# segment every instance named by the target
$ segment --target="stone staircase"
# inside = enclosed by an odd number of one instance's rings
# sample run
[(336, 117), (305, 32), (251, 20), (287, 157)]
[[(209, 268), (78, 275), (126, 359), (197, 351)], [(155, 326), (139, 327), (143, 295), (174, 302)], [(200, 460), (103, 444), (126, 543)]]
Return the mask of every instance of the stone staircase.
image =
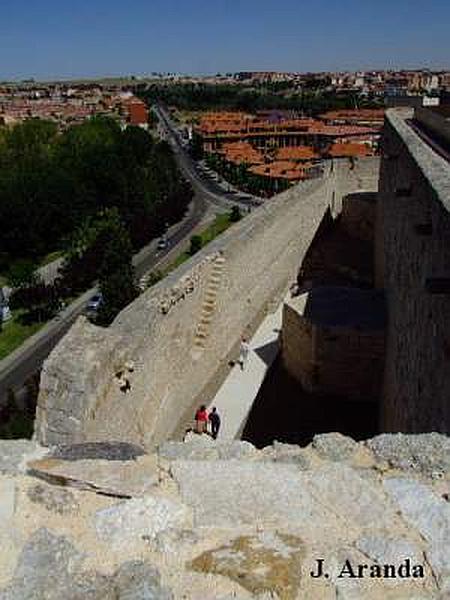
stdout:
[(196, 353), (200, 352), (205, 348), (207, 340), (210, 334), (211, 324), (214, 314), (216, 308), (217, 296), (222, 280), (224, 269), (224, 265), (226, 261), (224, 257), (220, 255), (214, 261), (203, 300), (201, 310), (199, 321), (197, 325), (194, 337), (194, 350)]

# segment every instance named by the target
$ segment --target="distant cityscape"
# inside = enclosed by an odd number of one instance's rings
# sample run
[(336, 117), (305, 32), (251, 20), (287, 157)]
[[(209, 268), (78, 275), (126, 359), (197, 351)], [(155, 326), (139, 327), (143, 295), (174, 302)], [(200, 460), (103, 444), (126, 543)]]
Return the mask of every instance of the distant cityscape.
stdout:
[(174, 83), (197, 84), (262, 85), (279, 84), (277, 92), (281, 97), (300, 92), (305, 89), (315, 89), (338, 94), (352, 93), (363, 99), (369, 97), (380, 99), (388, 104), (395, 103), (395, 98), (408, 97), (412, 103), (419, 100), (425, 104), (437, 104), (441, 97), (450, 94), (450, 71), (408, 70), (396, 71), (380, 70), (382, 71), (323, 73), (304, 73), (248, 71), (201, 77), (169, 73), (165, 74), (153, 73), (147, 77), (132, 76), (124, 78), (85, 81), (39, 82), (32, 79), (19, 82), (0, 82), (0, 123), (7, 124), (33, 117), (55, 120), (63, 126), (80, 121), (94, 114), (103, 114), (116, 117), (125, 123), (142, 124), (146, 119), (143, 105), (133, 98), (130, 89), (145, 83), (156, 82), (169, 85)]

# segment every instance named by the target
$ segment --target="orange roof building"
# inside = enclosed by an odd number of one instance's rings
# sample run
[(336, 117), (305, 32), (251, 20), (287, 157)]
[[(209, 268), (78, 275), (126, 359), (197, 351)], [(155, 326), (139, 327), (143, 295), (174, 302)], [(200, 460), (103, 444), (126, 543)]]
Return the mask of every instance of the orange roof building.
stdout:
[(262, 153), (256, 149), (248, 142), (235, 142), (233, 143), (224, 144), (218, 152), (228, 161), (238, 164), (244, 163), (250, 165), (260, 164), (264, 162), (264, 157)]
[(362, 143), (333, 143), (326, 152), (326, 156), (327, 155), (333, 158), (341, 158), (348, 157), (346, 158), (355, 157), (353, 158), (368, 156), (372, 155), (373, 151), (366, 144)]
[(304, 161), (308, 161), (320, 158), (320, 155), (310, 146), (294, 146), (292, 147), (283, 147), (278, 149), (276, 153), (276, 159), (279, 160)]
[(275, 162), (254, 166), (248, 169), (250, 172), (256, 175), (273, 179), (282, 179), (290, 181), (300, 181), (308, 178), (308, 170), (312, 165), (302, 165), (289, 161), (275, 161)]
[(373, 125), (383, 126), (385, 110), (383, 108), (375, 109), (366, 109), (362, 108), (353, 110), (345, 109), (329, 111), (321, 115), (321, 119), (327, 123), (338, 124), (349, 124)]

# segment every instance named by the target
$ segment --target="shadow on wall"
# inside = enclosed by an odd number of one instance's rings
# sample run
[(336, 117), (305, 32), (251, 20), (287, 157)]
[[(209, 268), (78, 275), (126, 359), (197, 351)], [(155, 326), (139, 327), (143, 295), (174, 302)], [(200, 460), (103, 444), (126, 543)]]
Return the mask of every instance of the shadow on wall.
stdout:
[(254, 403), (241, 438), (252, 443), (259, 448), (269, 445), (275, 440), (305, 446), (310, 443), (316, 434), (336, 431), (358, 440), (370, 438), (377, 434), (378, 411), (377, 402), (365, 403), (352, 402), (343, 397), (327, 395), (311, 394), (302, 389), (298, 382), (287, 373), (279, 356), (269, 371)]

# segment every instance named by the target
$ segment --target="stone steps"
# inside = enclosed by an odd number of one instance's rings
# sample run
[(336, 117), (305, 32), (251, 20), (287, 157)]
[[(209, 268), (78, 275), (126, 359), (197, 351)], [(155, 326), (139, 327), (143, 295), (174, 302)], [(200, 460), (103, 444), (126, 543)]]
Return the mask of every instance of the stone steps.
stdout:
[(203, 300), (200, 313), (200, 317), (195, 332), (194, 340), (195, 358), (199, 356), (198, 352), (203, 350), (206, 346), (206, 343), (210, 333), (211, 324), (217, 305), (217, 297), (218, 291), (221, 285), (224, 265), (226, 261), (225, 257), (219, 256), (215, 260), (211, 270)]

